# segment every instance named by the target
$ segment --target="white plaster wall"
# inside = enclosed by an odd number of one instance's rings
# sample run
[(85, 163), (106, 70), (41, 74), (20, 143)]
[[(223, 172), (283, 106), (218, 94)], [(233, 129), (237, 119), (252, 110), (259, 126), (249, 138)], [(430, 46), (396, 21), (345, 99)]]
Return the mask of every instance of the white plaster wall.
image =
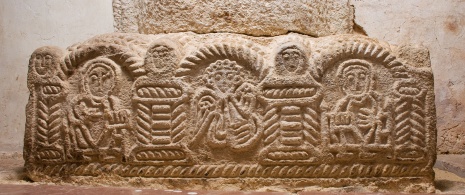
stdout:
[(110, 32), (114, 32), (112, 8), (112, 0), (0, 0), (0, 152), (22, 151), (25, 126), (25, 107), (28, 100), (29, 93), (26, 85), (27, 70), (28, 60), (32, 52), (39, 47), (49, 45), (53, 45), (65, 48), (77, 42), (85, 40), (95, 35)]
[(435, 83), (438, 136), (438, 151), (444, 153), (465, 153), (465, 31), (465, 0), (446, 0), (442, 1), (436, 0), (350, 0), (355, 10), (355, 22), (363, 28), (368, 36), (386, 41), (392, 44), (419, 44), (429, 48), (431, 61)]

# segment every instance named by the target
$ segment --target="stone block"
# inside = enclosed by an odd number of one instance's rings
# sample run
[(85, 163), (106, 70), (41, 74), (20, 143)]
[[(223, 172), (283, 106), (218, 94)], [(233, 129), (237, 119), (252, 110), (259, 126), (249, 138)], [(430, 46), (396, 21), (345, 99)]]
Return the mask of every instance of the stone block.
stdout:
[(122, 0), (113, 0), (113, 6), (116, 32), (149, 34), (183, 32), (191, 31), (198, 33), (227, 32), (258, 36), (268, 36), (281, 35), (290, 32), (295, 32), (315, 36), (323, 36), (353, 32), (353, 11), (347, 0), (328, 0), (324, 1), (312, 0), (291, 1), (283, 0), (207, 0), (154, 0), (144, 1)]
[(244, 190), (254, 190), (268, 186), (281, 187), (289, 191), (310, 186), (332, 187), (351, 186), (363, 186), (375, 191), (380, 190), (434, 192), (432, 167), (436, 157), (436, 137), (433, 80), (430, 64), (423, 50), (408, 46), (397, 47), (365, 36), (349, 35), (338, 35), (316, 38), (293, 33), (274, 37), (256, 37), (225, 33), (206, 34), (182, 33), (149, 35), (112, 33), (101, 35), (70, 47), (66, 50), (49, 46), (39, 48), (31, 56), (29, 63), (28, 84), (30, 95), (28, 106), (24, 154), (28, 176), (35, 181), (88, 181), (104, 183), (135, 180), (186, 189), (220, 189), (231, 185)]

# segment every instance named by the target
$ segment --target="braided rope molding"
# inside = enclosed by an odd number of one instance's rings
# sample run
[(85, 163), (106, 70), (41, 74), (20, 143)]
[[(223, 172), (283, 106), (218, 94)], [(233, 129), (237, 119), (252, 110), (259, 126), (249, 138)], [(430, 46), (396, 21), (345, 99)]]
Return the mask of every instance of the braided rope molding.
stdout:
[(180, 97), (182, 94), (182, 90), (179, 88), (172, 87), (154, 86), (149, 86), (145, 87), (141, 87), (137, 89), (137, 95), (142, 98), (173, 98)]
[(307, 88), (293, 87), (291, 88), (277, 88), (265, 89), (263, 95), (268, 98), (278, 99), (281, 98), (291, 98), (310, 97), (316, 94), (316, 89), (314, 88)]
[(158, 177), (181, 178), (256, 178), (358, 178), (383, 177), (427, 176), (428, 172), (423, 164), (414, 164), (402, 165), (388, 164), (366, 165), (361, 164), (345, 165), (324, 165), (326, 164), (311, 166), (272, 166), (227, 164), (217, 165), (172, 166), (143, 166), (116, 164), (110, 164), (92, 163), (83, 165), (75, 164), (60, 164), (54, 165), (36, 164), (28, 169), (29, 172), (40, 173), (51, 176), (55, 176), (61, 174), (81, 176), (97, 176), (106, 173), (111, 173), (125, 177)]

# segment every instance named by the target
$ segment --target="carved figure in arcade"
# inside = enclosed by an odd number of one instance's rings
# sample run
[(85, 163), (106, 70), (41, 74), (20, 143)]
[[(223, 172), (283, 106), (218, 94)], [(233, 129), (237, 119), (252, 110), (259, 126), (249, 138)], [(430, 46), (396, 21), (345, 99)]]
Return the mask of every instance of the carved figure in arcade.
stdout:
[(320, 85), (310, 75), (308, 69), (308, 59), (303, 49), (303, 47), (296, 43), (287, 43), (282, 45), (276, 53), (275, 62), (275, 76), (265, 79), (263, 86), (263, 96), (266, 107), (264, 117), (264, 138), (265, 149), (262, 153), (262, 162), (269, 164), (304, 163), (314, 163), (318, 161), (317, 157), (319, 153), (316, 148), (320, 142), (320, 114), (319, 107), (321, 100), (321, 94)]
[(78, 150), (81, 150), (84, 160), (90, 160), (96, 158), (103, 161), (107, 160), (110, 161), (120, 160), (128, 155), (128, 138), (130, 135), (130, 128), (129, 121), (130, 111), (121, 107), (120, 99), (112, 94), (116, 83), (116, 75), (113, 64), (109, 60), (97, 59), (87, 63), (87, 67), (83, 75), (82, 81), (84, 88), (84, 94), (77, 97), (73, 102), (71, 106), (72, 110), (69, 114), (70, 124), (73, 130), (71, 133)]
[(344, 146), (345, 149), (352, 150), (358, 148), (362, 145), (371, 149), (361, 153), (361, 158), (370, 158), (375, 154), (369, 153), (387, 147), (391, 142), (390, 134), (392, 126), (392, 119), (386, 111), (388, 104), (386, 98), (374, 91), (374, 80), (373, 67), (369, 62), (361, 60), (349, 60), (344, 62), (338, 67), (337, 74), (341, 90), (345, 95), (342, 99), (338, 100), (332, 111), (330, 122), (330, 145)]
[(209, 65), (206, 69), (203, 78), (208, 88), (201, 89), (196, 95), (196, 127), (200, 130), (195, 139), (198, 139), (206, 130), (207, 134), (206, 140), (209, 146), (216, 148), (230, 147), (234, 151), (242, 151), (253, 146), (259, 137), (260, 129), (255, 112), (257, 102), (255, 86), (245, 81), (242, 68), (236, 62), (226, 59), (224, 60), (219, 60)]

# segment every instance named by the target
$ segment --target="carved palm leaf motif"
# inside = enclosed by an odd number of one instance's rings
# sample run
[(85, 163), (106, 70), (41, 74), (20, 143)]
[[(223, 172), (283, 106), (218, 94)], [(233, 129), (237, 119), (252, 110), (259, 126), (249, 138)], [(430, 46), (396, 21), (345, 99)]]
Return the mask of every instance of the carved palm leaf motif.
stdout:
[(426, 138), (427, 140), (426, 131), (426, 122), (425, 105), (426, 91), (417, 86), (416, 82), (409, 81), (398, 84), (396, 94), (397, 98), (394, 110), (395, 118), (395, 139), (397, 154), (400, 159), (418, 159), (423, 158), (425, 147), (427, 147)]
[(61, 137), (61, 132), (63, 127), (63, 123), (62, 118), (63, 113), (61, 109), (61, 102), (57, 101), (53, 101), (45, 99), (38, 100), (37, 111), (37, 133), (36, 137), (38, 143), (44, 147), (51, 146), (57, 144)]

